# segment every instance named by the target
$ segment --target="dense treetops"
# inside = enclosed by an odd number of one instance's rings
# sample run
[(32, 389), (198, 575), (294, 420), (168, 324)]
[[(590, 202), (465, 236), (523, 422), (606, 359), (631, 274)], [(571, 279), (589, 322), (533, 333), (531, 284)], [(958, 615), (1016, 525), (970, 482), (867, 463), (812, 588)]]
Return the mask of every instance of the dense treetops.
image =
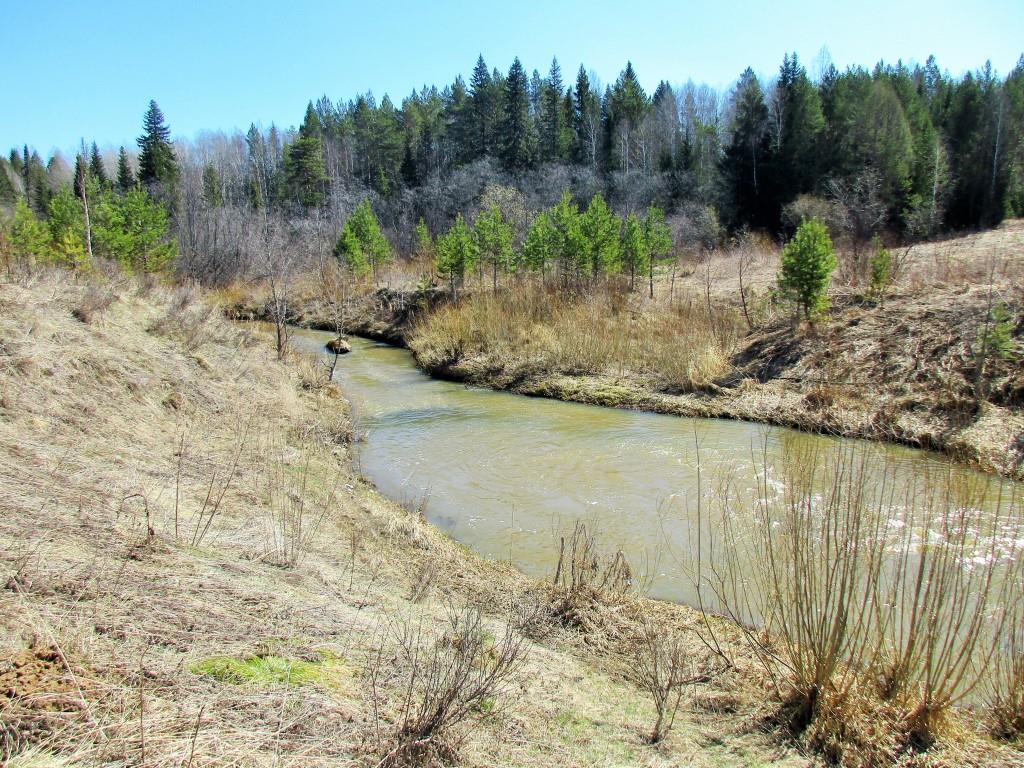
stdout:
[(12, 165), (22, 172), (21, 195), (15, 187), (13, 215), (7, 228), (7, 239), (14, 257), (28, 263), (57, 264), (77, 269), (91, 267), (91, 258), (100, 257), (115, 261), (130, 272), (160, 272), (172, 267), (178, 249), (172, 238), (168, 203), (172, 203), (178, 172), (177, 160), (169, 140), (169, 131), (157, 104), (151, 101), (144, 119), (144, 135), (138, 140), (141, 148), (139, 178), (147, 187), (139, 186), (124, 147), (120, 149), (116, 178), (112, 180), (108, 175), (96, 143), (87, 151), (83, 143), (68, 184), (37, 171), (41, 161), (25, 147), (18, 163), (14, 163), (15, 153), (11, 155)]
[[(461, 213), (467, 236), (487, 244), (474, 255), (498, 276), (509, 262), (502, 226), (512, 227), (514, 261), (541, 271), (606, 273), (613, 264), (636, 282), (664, 252), (650, 210), (707, 231), (701, 242), (713, 242), (719, 227), (765, 229), (775, 235), (815, 216), (864, 245), (881, 229), (909, 238), (927, 237), (947, 228), (989, 226), (1006, 216), (1024, 215), (1024, 59), (1004, 78), (987, 66), (954, 79), (931, 58), (923, 65), (879, 64), (872, 68), (819, 66), (812, 76), (794, 54), (785, 56), (776, 76), (766, 81), (747, 68), (727, 94), (690, 82), (678, 89), (663, 80), (648, 94), (630, 62), (610, 85), (602, 85), (582, 66), (568, 83), (555, 59), (543, 75), (515, 59), (504, 73), (479, 56), (468, 83), (459, 76), (447, 87), (422, 87), (397, 104), (367, 94), (336, 104), (325, 97), (310, 103), (297, 131), (251, 128), (246, 134), (176, 147), (161, 108), (152, 101), (145, 114), (136, 167), (125, 149), (107, 166), (94, 143), (71, 170), (58, 154), (46, 161), (25, 144), (0, 161), (0, 204), (11, 210), (17, 199), (39, 219), (51, 216), (50, 201), (71, 181), (73, 199), (81, 200), (83, 173), (104, 193), (125, 199), (137, 183), (164, 208), (189, 254), (226, 248), (223, 239), (201, 244), (196, 221), (226, 209), (241, 218), (263, 214), (326, 220), (337, 233), (360, 200), (387, 224), (373, 233), (361, 208), (339, 235), (338, 251), (356, 268), (374, 273), (396, 247), (413, 250), (421, 217), (433, 232), (447, 231)], [(504, 223), (476, 213), (491, 207), (480, 200), (481, 191), (493, 184), (517, 190), (525, 202), (522, 217), (502, 208)], [(572, 196), (552, 205), (566, 188)]]
[(567, 191), (556, 205), (537, 214), (520, 244), (516, 242), (513, 226), (497, 204), (481, 211), (470, 226), (459, 213), (450, 229), (439, 235), (434, 246), (424, 224), (418, 225), (419, 251), (423, 254), (433, 254), (436, 271), (456, 290), (475, 269), (489, 274), (495, 291), (499, 284), (499, 276), (532, 273), (544, 280), (556, 279), (561, 287), (576, 290), (604, 278), (617, 275), (628, 275), (630, 290), (635, 287), (637, 277), (646, 274), (653, 283), (654, 262), (674, 253), (674, 242), (662, 211), (652, 205), (641, 219), (632, 213), (624, 220), (611, 211), (600, 194), (595, 195), (586, 209), (581, 212)]

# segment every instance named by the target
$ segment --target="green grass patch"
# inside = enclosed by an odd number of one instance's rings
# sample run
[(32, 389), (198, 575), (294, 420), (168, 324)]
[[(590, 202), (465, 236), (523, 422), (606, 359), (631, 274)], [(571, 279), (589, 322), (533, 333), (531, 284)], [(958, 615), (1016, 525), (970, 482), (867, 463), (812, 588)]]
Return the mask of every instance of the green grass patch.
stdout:
[(319, 685), (325, 687), (336, 687), (339, 682), (339, 677), (347, 672), (347, 668), (340, 658), (324, 653), (319, 660), (309, 661), (274, 655), (251, 656), (246, 658), (239, 658), (227, 656), (212, 656), (197, 662), (190, 667), (193, 672), (231, 685)]

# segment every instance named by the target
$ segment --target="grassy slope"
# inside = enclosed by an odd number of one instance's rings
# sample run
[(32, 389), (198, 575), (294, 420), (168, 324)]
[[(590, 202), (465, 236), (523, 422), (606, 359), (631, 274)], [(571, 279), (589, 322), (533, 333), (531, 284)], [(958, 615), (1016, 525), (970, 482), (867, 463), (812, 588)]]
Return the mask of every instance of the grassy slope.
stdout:
[[(375, 765), (388, 747), (397, 694), (387, 681), (399, 675), (390, 628), (407, 621), (439, 634), (446, 602), (481, 604), (494, 628), (509, 601), (543, 599), (547, 591), (502, 565), (483, 562), (365, 485), (352, 470), (345, 405), (333, 387), (316, 384), (317, 372), (287, 367), (273, 360), (266, 342), (226, 325), (197, 298), (123, 280), (106, 288), (93, 288), (66, 274), (54, 272), (20, 284), (0, 284), (0, 756), (14, 751), (9, 766), (147, 765)], [(626, 679), (632, 633), (641, 614), (684, 629), (696, 620), (688, 609), (625, 599), (612, 606), (592, 605), (588, 632), (553, 627), (547, 639), (535, 642), (507, 707), (472, 728), (458, 758), (465, 765), (802, 765), (806, 760), (749, 728), (766, 701), (755, 674), (734, 672), (690, 693), (669, 741), (656, 749), (642, 743), (652, 719), (650, 700)], [(312, 500), (330, 500), (322, 524), (298, 566), (274, 564), (274, 505), (268, 502), (284, 476)], [(291, 685), (270, 669), (263, 684), (237, 685), (211, 672), (222, 655), (243, 660), (256, 655), (304, 662)], [(205, 499), (218, 497), (226, 477), (232, 477), (207, 536), (196, 546), (190, 541)], [(369, 672), (380, 649), (383, 663), (377, 723)], [(408, 599), (425, 568), (436, 574), (426, 600)], [(101, 305), (86, 324), (72, 315), (74, 309)]]

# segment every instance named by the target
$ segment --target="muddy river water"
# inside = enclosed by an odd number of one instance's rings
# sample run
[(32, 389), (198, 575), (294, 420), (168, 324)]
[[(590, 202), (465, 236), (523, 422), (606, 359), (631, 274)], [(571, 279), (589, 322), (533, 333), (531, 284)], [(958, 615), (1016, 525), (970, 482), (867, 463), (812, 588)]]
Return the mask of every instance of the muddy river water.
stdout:
[[(739, 479), (733, 487), (753, 500), (758, 492), (757, 471), (795, 450), (813, 450), (822, 458), (855, 442), (858, 454), (868, 467), (868, 475), (886, 473), (898, 483), (923, 474), (951, 472), (975, 481), (980, 475), (937, 454), (898, 446), (847, 440), (739, 421), (684, 418), (531, 398), (432, 379), (417, 369), (409, 351), (353, 337), (352, 353), (339, 358), (335, 378), (352, 405), (360, 440), (357, 450), (362, 472), (389, 498), (423, 506), (427, 518), (450, 536), (490, 559), (510, 560), (521, 570), (538, 578), (554, 572), (560, 541), (581, 520), (596, 531), (603, 548), (620, 548), (644, 581), (651, 596), (692, 604), (695, 595), (685, 567), (693, 547), (690, 516), (696, 501), (698, 457), (706, 494), (709, 478), (724, 471)], [(331, 334), (297, 330), (293, 344), (318, 352)], [(1019, 484), (988, 480), (993, 492), (1019, 491)]]

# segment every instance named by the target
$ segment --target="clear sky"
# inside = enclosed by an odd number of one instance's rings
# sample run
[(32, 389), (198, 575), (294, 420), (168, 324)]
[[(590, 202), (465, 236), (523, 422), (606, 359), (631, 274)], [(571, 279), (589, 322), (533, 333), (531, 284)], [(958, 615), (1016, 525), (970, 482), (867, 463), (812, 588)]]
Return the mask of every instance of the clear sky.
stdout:
[(631, 58), (644, 86), (651, 90), (661, 78), (680, 85), (690, 78), (724, 88), (748, 65), (764, 76), (775, 73), (786, 51), (796, 51), (809, 68), (824, 46), (838, 67), (901, 59), (922, 62), (934, 52), (941, 67), (959, 75), (990, 60), (1000, 74), (1008, 73), (1024, 50), (1024, 0), (939, 0), (827, 2), (820, 0), (777, 0), (750, 7), (734, 2), (559, 0), (507, 2), (436, 0), (429, 2), (293, 0), (229, 2), (186, 0), (180, 2), (4, 0), (0, 14), (5, 32), (0, 57), (7, 95), (0, 109), (0, 149), (28, 142), (46, 156), (55, 148), (67, 151), (84, 138), (104, 146), (134, 143), (148, 99), (156, 98), (176, 136), (192, 137), (204, 129), (231, 131), (254, 122), (287, 126), (300, 122), (307, 101), (325, 94), (337, 102), (370, 89), (379, 98), (388, 92), (396, 104), (416, 86), (450, 83), (459, 72), (467, 77), (479, 53), (504, 72), (517, 54), (528, 71), (546, 72), (556, 54), (568, 82), (582, 63), (609, 83)]

